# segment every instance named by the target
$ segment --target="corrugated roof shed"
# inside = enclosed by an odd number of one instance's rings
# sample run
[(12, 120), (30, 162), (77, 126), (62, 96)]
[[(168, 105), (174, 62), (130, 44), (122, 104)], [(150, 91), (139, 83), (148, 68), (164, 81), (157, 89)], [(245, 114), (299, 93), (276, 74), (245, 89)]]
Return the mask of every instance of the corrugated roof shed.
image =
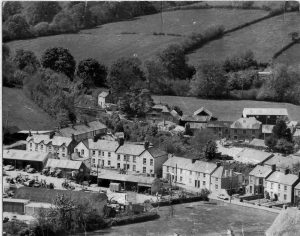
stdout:
[(260, 129), (261, 123), (261, 122), (257, 120), (253, 117), (249, 117), (251, 118), (241, 118), (236, 121), (232, 123), (230, 127), (232, 128), (241, 129)]
[(81, 161), (66, 160), (54, 159), (49, 159), (47, 162), (46, 166), (48, 167), (55, 168), (66, 169), (79, 170), (81, 166), (84, 163)]
[(138, 156), (144, 152), (145, 150), (145, 149), (144, 145), (133, 144), (129, 143), (124, 143), (121, 147), (120, 145), (116, 152), (118, 154), (122, 154)]
[(272, 172), (272, 168), (269, 166), (264, 166), (258, 165), (248, 174), (256, 177), (261, 177), (265, 178), (266, 177)]
[(290, 174), (286, 174), (279, 171), (276, 171), (270, 175), (266, 180), (272, 182), (283, 184), (289, 185), (293, 185), (298, 179), (298, 176), (296, 175)]
[(288, 116), (288, 113), (286, 108), (244, 108), (243, 113), (243, 117), (247, 117), (249, 115), (273, 115), (284, 116)]
[(66, 137), (58, 136), (54, 135), (51, 140), (49, 135), (44, 135), (34, 134), (36, 135), (28, 136), (28, 138), (26, 139), (29, 143), (29, 141), (33, 140), (34, 143), (40, 143), (42, 142), (47, 145), (50, 144), (52, 144), (54, 146), (61, 146), (63, 145), (68, 146), (72, 141), (72, 139), (68, 137)]
[(271, 153), (261, 151), (253, 149), (246, 148), (237, 154), (235, 160), (243, 163), (256, 164), (262, 163), (263, 162), (269, 158), (273, 156), (273, 154)]
[(88, 125), (82, 124), (74, 125), (73, 127), (69, 127), (63, 128), (59, 130), (58, 135), (60, 135), (66, 137), (72, 137), (72, 134), (77, 135), (86, 133), (98, 130), (106, 129), (107, 127), (99, 121), (91, 121), (93, 122), (89, 122)]
[(34, 161), (43, 162), (51, 155), (48, 153), (30, 152), (29, 151), (13, 149), (8, 149), (10, 150), (3, 150), (3, 159), (17, 160), (30, 161)]

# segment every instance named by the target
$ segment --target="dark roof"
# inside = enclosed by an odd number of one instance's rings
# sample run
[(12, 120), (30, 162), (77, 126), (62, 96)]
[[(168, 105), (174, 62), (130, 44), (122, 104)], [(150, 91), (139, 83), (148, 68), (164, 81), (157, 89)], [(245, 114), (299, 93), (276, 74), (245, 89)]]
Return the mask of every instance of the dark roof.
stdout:
[(106, 125), (105, 125), (98, 121), (93, 121), (88, 123), (88, 125), (84, 124), (82, 124), (75, 125), (72, 127), (68, 127), (60, 129), (58, 133), (58, 137), (60, 135), (66, 137), (72, 137), (72, 134), (77, 135), (94, 131), (107, 128)]
[(168, 154), (164, 151), (158, 148), (153, 147), (149, 147), (147, 151), (152, 155), (152, 157), (156, 158), (157, 157), (164, 156), (162, 155), (166, 155)]
[(53, 202), (57, 195), (62, 195), (69, 197), (78, 203), (92, 203), (91, 206), (98, 204), (106, 202), (108, 196), (104, 193), (96, 193), (79, 191), (63, 190), (53, 189), (39, 188), (23, 187), (19, 187), (21, 188), (17, 188), (15, 194), (13, 198), (18, 199), (28, 199), (33, 202), (38, 202), (53, 203)]
[(231, 127), (229, 126), (233, 123), (230, 121), (210, 121), (207, 126), (208, 127), (212, 128), (215, 127)]

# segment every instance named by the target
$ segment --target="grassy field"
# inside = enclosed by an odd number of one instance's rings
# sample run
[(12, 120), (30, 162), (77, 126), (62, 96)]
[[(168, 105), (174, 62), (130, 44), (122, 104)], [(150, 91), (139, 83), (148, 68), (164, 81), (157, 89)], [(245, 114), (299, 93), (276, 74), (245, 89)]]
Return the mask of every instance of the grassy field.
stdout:
[[(249, 49), (253, 51), (257, 59), (261, 61), (266, 62), (272, 58), (273, 54), (291, 41), (289, 33), (295, 31), (300, 28), (300, 14), (295, 12), (293, 13), (289, 13), (268, 19), (234, 32), (218, 40), (213, 41), (189, 55), (190, 63), (196, 65), (201, 61), (204, 61), (208, 59), (217, 60), (223, 60), (230, 55), (234, 55)], [(300, 52), (290, 53), (289, 57), (286, 57), (285, 62), (291, 64), (299, 63), (299, 56)]]
[(3, 87), (2, 92), (2, 112), (3, 126), (6, 126), (6, 121), (8, 126), (17, 126), (21, 130), (44, 130), (53, 129), (57, 125), (49, 115), (42, 110), (29, 99), (25, 95), (21, 89), (15, 89), (11, 88)]
[(241, 100), (212, 100), (200, 99), (193, 97), (187, 97), (165, 96), (153, 96), (155, 103), (166, 103), (172, 106), (173, 105), (179, 106), (183, 111), (184, 114), (190, 115), (199, 108), (203, 106), (209, 110), (220, 120), (229, 121), (233, 121), (241, 117), (242, 115), (243, 108), (279, 108), (287, 108), (291, 120), (300, 120), (300, 106), (298, 106), (286, 103), (280, 103), (259, 101)]
[[(84, 30), (77, 34), (72, 34), (52, 36), (26, 40), (13, 41), (8, 44), (12, 51), (21, 48), (34, 51), (39, 58), (44, 50), (49, 47), (59, 46), (68, 48), (77, 61), (90, 57), (92, 57), (108, 65), (119, 57), (137, 55), (140, 59), (144, 60), (148, 59), (156, 53), (160, 51), (170, 44), (182, 41), (186, 37), (170, 36), (154, 36), (152, 32), (160, 32), (162, 28), (164, 33), (169, 33), (185, 35), (194, 32), (201, 32), (211, 26), (222, 24), (228, 29), (261, 17), (266, 15), (267, 11), (257, 10), (245, 10), (203, 9), (199, 10), (185, 10), (165, 12), (162, 14), (163, 20), (163, 26), (161, 23), (161, 15), (157, 14), (140, 17), (136, 19), (102, 25), (95, 29)], [(134, 34), (121, 34), (125, 32), (136, 33)]]
[(276, 57), (276, 62), (283, 63), (287, 63), (293, 66), (300, 72), (300, 44), (294, 44), (292, 47), (285, 51), (277, 58)]

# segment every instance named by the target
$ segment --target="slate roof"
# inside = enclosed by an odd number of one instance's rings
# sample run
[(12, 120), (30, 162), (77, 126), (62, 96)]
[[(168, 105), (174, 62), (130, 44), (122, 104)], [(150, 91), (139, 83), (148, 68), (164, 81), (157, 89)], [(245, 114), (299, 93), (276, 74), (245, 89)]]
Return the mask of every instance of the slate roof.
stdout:
[(77, 135), (90, 132), (107, 128), (106, 125), (105, 125), (98, 121), (93, 121), (88, 123), (88, 126), (84, 124), (82, 124), (74, 125), (73, 127), (69, 127), (63, 128), (59, 130), (58, 135), (60, 135), (64, 137), (72, 137), (72, 134)]
[(277, 168), (278, 167), (284, 169), (288, 168), (292, 168), (293, 165), (297, 163), (300, 163), (300, 156), (294, 155), (284, 156), (280, 154), (274, 154), (274, 156), (265, 162), (264, 163), (265, 165), (269, 165), (270, 166), (275, 164)]
[(26, 140), (26, 141), (30, 142), (29, 141), (33, 140), (33, 142), (38, 144), (42, 142), (46, 145), (51, 144), (54, 146), (61, 146), (63, 145), (68, 146), (72, 141), (72, 139), (68, 137), (65, 137), (54, 135), (51, 140), (49, 135), (42, 134), (44, 135), (36, 134), (36, 135), (28, 136)]
[(282, 172), (278, 171), (276, 171), (270, 175), (266, 180), (269, 181), (279, 183), (281, 184), (292, 185), (298, 180), (298, 176), (296, 175), (290, 174), (286, 174)]
[(145, 149), (144, 145), (141, 145), (129, 143), (124, 143), (121, 147), (120, 145), (116, 152), (118, 154), (124, 154), (138, 156), (144, 152), (145, 150)]
[(288, 116), (288, 113), (286, 108), (244, 108), (243, 113), (243, 117), (247, 117), (247, 115), (273, 115), (284, 116)]
[(261, 177), (265, 178), (266, 177), (272, 172), (272, 168), (269, 166), (264, 166), (258, 165), (248, 174), (256, 177)]
[(196, 160), (193, 164), (192, 159), (187, 159), (187, 158), (172, 156), (174, 157), (169, 158), (163, 165), (172, 167), (176, 167), (176, 163), (177, 164), (177, 168), (198, 172), (210, 174), (213, 170), (215, 170), (217, 166), (215, 163), (212, 163)]
[(46, 166), (49, 167), (53, 168), (68, 169), (79, 170), (81, 166), (83, 163), (84, 162), (80, 161), (64, 160), (56, 159), (48, 159)]
[(262, 147), (266, 148), (268, 146), (265, 145), (265, 141), (262, 139), (256, 139), (256, 138), (252, 140), (249, 144), (250, 145), (258, 147)]
[(48, 157), (51, 154), (47, 153), (31, 152), (23, 150), (11, 149), (7, 150), (3, 150), (3, 159), (17, 160), (32, 161), (44, 162)]
[(86, 143), (87, 143), (87, 147), (90, 149), (100, 150), (112, 152), (115, 152), (119, 146), (119, 143), (116, 141), (104, 140), (100, 139), (96, 141), (95, 143), (93, 139), (88, 139)]
[(212, 117), (212, 113), (210, 111), (203, 107), (200, 108), (193, 113), (194, 116), (198, 116), (199, 113), (203, 112), (208, 113), (206, 114), (210, 117)]
[(154, 147), (151, 147), (146, 150), (151, 154), (151, 156), (154, 158), (160, 157), (166, 155), (168, 154), (164, 151), (158, 148)]
[(235, 121), (231, 124), (230, 128), (245, 129), (260, 129), (261, 123), (261, 122), (257, 120), (253, 117), (249, 117), (251, 118), (241, 118), (236, 121)]
[(120, 181), (135, 182), (133, 183), (143, 184), (151, 186), (152, 182), (153, 184), (154, 177), (148, 177), (140, 175), (121, 174), (115, 171), (105, 171), (98, 174), (98, 178), (114, 180)]
[(253, 149), (246, 148), (237, 154), (235, 160), (243, 163), (256, 164), (262, 163), (264, 161), (269, 158), (273, 156), (273, 154), (271, 153), (266, 152)]

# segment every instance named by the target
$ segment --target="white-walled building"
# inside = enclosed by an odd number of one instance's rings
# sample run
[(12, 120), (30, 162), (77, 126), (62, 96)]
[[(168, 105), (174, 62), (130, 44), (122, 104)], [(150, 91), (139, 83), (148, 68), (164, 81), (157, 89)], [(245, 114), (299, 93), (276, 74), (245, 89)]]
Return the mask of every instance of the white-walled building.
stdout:
[(26, 140), (27, 142), (26, 146), (26, 150), (32, 152), (47, 153), (51, 153), (57, 155), (57, 157), (62, 158), (70, 158), (70, 156), (73, 152), (75, 144), (76, 146), (76, 141), (71, 138), (67, 137), (65, 137), (57, 136), (52, 133), (49, 134), (45, 134), (41, 135), (37, 134), (28, 136)]

